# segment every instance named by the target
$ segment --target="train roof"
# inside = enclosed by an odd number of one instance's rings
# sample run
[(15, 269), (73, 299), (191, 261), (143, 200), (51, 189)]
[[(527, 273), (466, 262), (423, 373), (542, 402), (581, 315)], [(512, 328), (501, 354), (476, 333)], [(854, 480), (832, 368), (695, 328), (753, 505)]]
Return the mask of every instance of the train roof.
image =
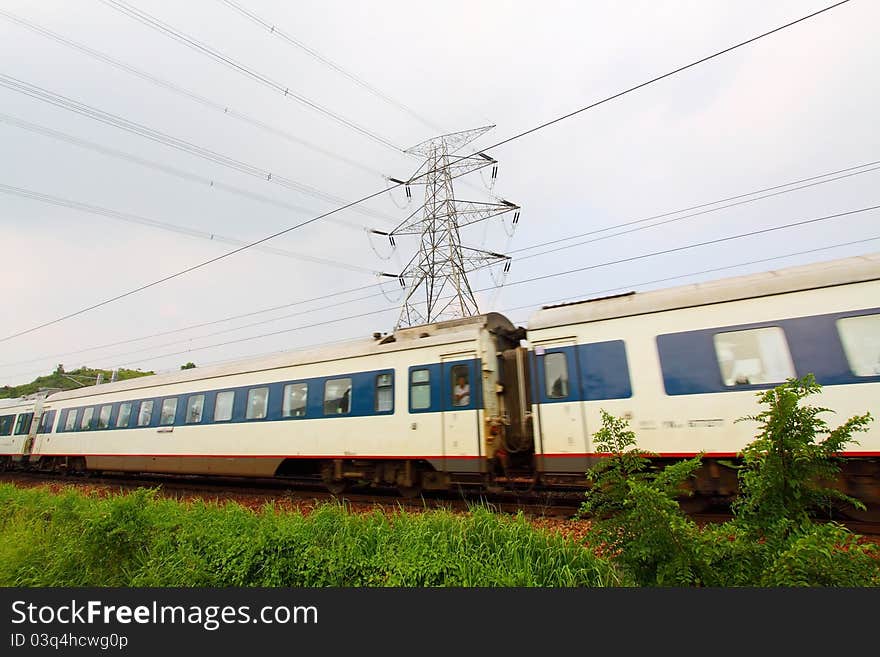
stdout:
[(880, 279), (880, 252), (853, 257), (816, 263), (644, 292), (635, 292), (544, 307), (531, 315), (528, 324), (529, 331), (559, 326), (583, 323), (725, 302), (842, 285)]
[(0, 400), (0, 413), (7, 409), (19, 406), (23, 406), (33, 403), (23, 398), (5, 398)]
[(373, 338), (358, 339), (341, 344), (321, 346), (317, 348), (279, 353), (264, 357), (248, 359), (220, 365), (203, 367), (135, 378), (117, 382), (90, 386), (52, 394), (47, 400), (52, 402), (187, 382), (282, 368), (292, 366), (342, 360), (363, 356), (384, 354), (411, 349), (448, 344), (477, 339), (481, 331), (500, 332), (515, 332), (515, 327), (507, 318), (497, 313), (488, 313), (479, 316), (399, 329), (390, 334), (374, 334)]

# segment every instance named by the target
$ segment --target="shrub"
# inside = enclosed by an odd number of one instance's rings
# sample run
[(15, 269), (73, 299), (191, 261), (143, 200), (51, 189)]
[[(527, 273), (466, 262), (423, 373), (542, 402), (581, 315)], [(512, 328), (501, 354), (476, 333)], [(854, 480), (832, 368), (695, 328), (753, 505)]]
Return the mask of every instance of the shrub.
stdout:
[(636, 449), (635, 436), (626, 422), (602, 412), (603, 428), (596, 433), (596, 449), (611, 456), (587, 472), (592, 484), (581, 511), (595, 515), (596, 531), (592, 545), (608, 551), (614, 561), (640, 585), (771, 586), (874, 586), (880, 584), (880, 548), (860, 542), (858, 537), (836, 523), (817, 524), (811, 520), (810, 511), (840, 501), (864, 508), (860, 502), (828, 486), (840, 472), (838, 453), (853, 441), (852, 433), (865, 430), (872, 417), (868, 414), (855, 416), (833, 431), (818, 415), (828, 410), (802, 404), (803, 399), (821, 390), (810, 374), (801, 380), (794, 379), (759, 395), (759, 402), (769, 407), (757, 415), (744, 418), (759, 422), (759, 436), (742, 451), (743, 462), (739, 471), (740, 491), (732, 506), (734, 517), (730, 522), (701, 529), (683, 513), (677, 501), (681, 484), (701, 465), (699, 457), (652, 471), (646, 453)]

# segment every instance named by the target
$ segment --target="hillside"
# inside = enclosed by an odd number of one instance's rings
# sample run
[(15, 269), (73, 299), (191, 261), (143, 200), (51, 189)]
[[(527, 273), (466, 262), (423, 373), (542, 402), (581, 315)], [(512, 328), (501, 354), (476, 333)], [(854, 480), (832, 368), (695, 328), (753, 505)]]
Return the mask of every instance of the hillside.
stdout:
[[(38, 377), (30, 383), (14, 386), (0, 386), (0, 399), (7, 398), (16, 398), (32, 394), (46, 389), (61, 390), (70, 390), (95, 384), (99, 374), (103, 374), (103, 379), (105, 383), (111, 380), (112, 371), (85, 367), (81, 367), (66, 373), (61, 365), (52, 374)], [(118, 380), (130, 379), (154, 374), (153, 371), (130, 370), (122, 368), (118, 372)]]

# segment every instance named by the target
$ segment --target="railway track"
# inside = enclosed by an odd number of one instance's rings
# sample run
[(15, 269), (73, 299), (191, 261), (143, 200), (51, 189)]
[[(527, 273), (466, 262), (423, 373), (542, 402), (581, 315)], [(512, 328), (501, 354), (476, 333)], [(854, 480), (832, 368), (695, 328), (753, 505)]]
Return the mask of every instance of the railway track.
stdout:
[[(212, 501), (233, 500), (254, 508), (273, 503), (307, 509), (323, 503), (338, 502), (360, 511), (375, 509), (412, 512), (436, 509), (464, 512), (476, 506), (484, 506), (495, 512), (511, 514), (522, 513), (527, 517), (560, 520), (574, 520), (583, 497), (582, 491), (510, 490), (490, 493), (478, 488), (461, 488), (455, 491), (426, 493), (415, 499), (401, 498), (394, 489), (361, 491), (356, 489), (340, 494), (329, 493), (320, 481), (290, 481), (274, 479), (188, 477), (173, 475), (63, 475), (34, 472), (0, 472), (0, 481), (24, 486), (47, 485), (113, 489), (124, 491), (147, 487), (156, 489), (163, 497), (182, 500), (201, 499)], [(725, 509), (689, 510), (685, 504), (685, 511), (698, 524), (721, 523), (731, 519), (731, 514)], [(880, 539), (880, 523), (853, 520), (841, 517), (833, 519), (842, 523), (852, 532)]]
[(417, 498), (402, 498), (394, 489), (362, 491), (356, 489), (340, 494), (329, 493), (319, 481), (297, 481), (295, 489), (292, 482), (276, 479), (211, 478), (151, 475), (127, 476), (106, 475), (92, 476), (60, 475), (52, 473), (26, 472), (1, 472), (0, 481), (20, 485), (51, 485), (81, 487), (99, 487), (123, 490), (133, 490), (146, 487), (157, 489), (162, 496), (177, 499), (201, 498), (212, 500), (244, 500), (251, 503), (283, 502), (298, 506), (306, 506), (335, 501), (361, 509), (368, 507), (392, 508), (407, 511), (421, 511), (427, 509), (443, 509), (464, 512), (479, 504), (501, 513), (523, 513), (531, 517), (572, 518), (576, 513), (583, 495), (574, 492), (554, 493), (547, 491), (507, 491), (488, 493), (477, 488), (461, 488), (455, 491), (425, 493)]

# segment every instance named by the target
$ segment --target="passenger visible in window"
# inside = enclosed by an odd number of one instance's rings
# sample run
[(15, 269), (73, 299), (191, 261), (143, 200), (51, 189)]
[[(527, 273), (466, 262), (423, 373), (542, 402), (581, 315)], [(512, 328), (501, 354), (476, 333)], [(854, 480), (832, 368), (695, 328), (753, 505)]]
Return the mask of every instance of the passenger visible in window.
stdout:
[(567, 396), (567, 387), (566, 382), (560, 374), (554, 381), (551, 388), (550, 395), (548, 395), (552, 398), (562, 398)]
[(344, 414), (348, 414), (350, 407), (351, 388), (347, 387), (340, 400), (339, 404), (339, 413)]
[(457, 382), (453, 390), (453, 406), (468, 406), (470, 403), (470, 391), (469, 384), (466, 377), (463, 375), (458, 375)]

